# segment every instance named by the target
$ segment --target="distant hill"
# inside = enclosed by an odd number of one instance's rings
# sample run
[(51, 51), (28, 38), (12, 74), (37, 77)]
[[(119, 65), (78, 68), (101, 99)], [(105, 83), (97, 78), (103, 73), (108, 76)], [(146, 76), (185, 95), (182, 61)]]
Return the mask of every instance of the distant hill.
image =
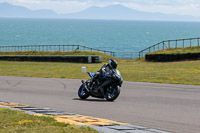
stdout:
[(98, 7), (94, 6), (80, 12), (68, 14), (58, 14), (55, 12), (51, 10), (44, 9), (40, 10), (31, 10), (22, 6), (10, 5), (12, 4), (6, 3), (0, 3), (0, 17), (15, 18), (56, 18), (77, 19), (95, 19), (116, 20), (149, 20), (170, 21), (200, 21), (200, 17), (196, 17), (187, 15), (183, 15), (167, 14), (157, 13), (143, 12), (135, 10), (132, 9), (121, 5), (113, 5), (105, 7)]
[(41, 10), (29, 10), (29, 9), (22, 6), (11, 5), (11, 4), (4, 2), (5, 3), (0, 3), (0, 17), (13, 18), (54, 18), (58, 17), (58, 13), (57, 15), (54, 11), (50, 10), (43, 9)]
[(91, 7), (83, 11), (76, 13), (65, 15), (62, 16), (67, 18), (82, 19), (99, 19), (124, 20), (160, 20), (177, 21), (200, 21), (200, 17), (196, 17), (184, 15), (165, 14), (159, 13), (155, 13), (143, 12), (131, 9), (127, 7), (120, 5), (110, 5), (112, 6), (102, 7)]

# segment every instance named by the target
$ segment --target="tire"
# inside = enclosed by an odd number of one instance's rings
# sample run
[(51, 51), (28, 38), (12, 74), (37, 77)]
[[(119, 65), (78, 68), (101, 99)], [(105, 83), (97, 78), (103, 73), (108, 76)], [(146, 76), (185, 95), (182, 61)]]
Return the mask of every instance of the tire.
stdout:
[[(110, 87), (106, 88), (105, 93), (105, 97), (107, 101), (113, 101), (119, 96), (120, 92), (120, 88), (116, 85), (111, 85), (113, 86), (108, 86)], [(113, 88), (110, 88), (111, 87)]]
[(81, 85), (78, 91), (78, 95), (81, 99), (85, 99), (89, 97), (89, 93), (85, 88), (83, 85)]

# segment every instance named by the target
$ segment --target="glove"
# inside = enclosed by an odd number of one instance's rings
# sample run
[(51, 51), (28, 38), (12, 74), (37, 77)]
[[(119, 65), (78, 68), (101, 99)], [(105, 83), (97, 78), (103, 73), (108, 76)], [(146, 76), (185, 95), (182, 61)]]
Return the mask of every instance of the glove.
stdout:
[(94, 76), (94, 78), (95, 80), (98, 76), (99, 78), (100, 72), (96, 72)]
[(94, 74), (99, 75), (100, 75), (100, 72), (97, 72)]

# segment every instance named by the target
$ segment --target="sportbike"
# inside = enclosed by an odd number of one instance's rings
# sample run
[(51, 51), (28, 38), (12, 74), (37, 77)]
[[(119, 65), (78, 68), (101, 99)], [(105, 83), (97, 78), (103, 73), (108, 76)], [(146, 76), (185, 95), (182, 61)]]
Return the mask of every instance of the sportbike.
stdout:
[(82, 80), (82, 84), (79, 89), (78, 92), (78, 96), (82, 99), (86, 99), (90, 96), (98, 98), (106, 98), (107, 101), (113, 101), (119, 96), (120, 92), (120, 88), (123, 82), (122, 76), (121, 75), (119, 71), (120, 70), (113, 70), (113, 74), (111, 75), (101, 75), (101, 77), (95, 80), (93, 80), (95, 73), (93, 73), (87, 72), (91, 79), (87, 80), (86, 81)]

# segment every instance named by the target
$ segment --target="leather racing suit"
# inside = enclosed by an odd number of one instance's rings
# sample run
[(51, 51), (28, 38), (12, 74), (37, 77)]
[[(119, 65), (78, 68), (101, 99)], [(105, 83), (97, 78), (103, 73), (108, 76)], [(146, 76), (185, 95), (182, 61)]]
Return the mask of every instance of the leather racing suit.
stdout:
[(95, 76), (93, 77), (92, 82), (94, 81), (98, 81), (103, 77), (101, 76), (105, 74), (108, 75), (112, 75), (113, 73), (113, 69), (109, 66), (110, 65), (106, 63), (106, 64), (103, 65), (100, 70), (96, 72)]

